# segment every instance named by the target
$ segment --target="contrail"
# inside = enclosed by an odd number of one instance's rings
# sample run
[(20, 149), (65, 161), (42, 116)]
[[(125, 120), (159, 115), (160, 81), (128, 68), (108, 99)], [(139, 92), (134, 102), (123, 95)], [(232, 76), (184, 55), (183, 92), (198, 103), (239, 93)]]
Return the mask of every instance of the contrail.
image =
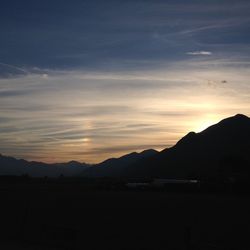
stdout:
[(30, 73), (30, 72), (21, 68), (8, 64), (0, 62), (0, 65), (8, 67), (22, 72), (27, 74)]

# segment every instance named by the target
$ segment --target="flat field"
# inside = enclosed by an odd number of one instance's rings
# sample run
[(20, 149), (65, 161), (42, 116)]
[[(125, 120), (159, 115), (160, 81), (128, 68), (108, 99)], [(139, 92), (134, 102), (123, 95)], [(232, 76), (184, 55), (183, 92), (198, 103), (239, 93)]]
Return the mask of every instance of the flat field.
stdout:
[(0, 185), (1, 208), (0, 219), (1, 236), (0, 249), (117, 249), (155, 249), (233, 249), (237, 250), (250, 249), (250, 200), (247, 194), (212, 193), (153, 191), (111, 190), (86, 189), (83, 185), (70, 183), (66, 184), (11, 184)]

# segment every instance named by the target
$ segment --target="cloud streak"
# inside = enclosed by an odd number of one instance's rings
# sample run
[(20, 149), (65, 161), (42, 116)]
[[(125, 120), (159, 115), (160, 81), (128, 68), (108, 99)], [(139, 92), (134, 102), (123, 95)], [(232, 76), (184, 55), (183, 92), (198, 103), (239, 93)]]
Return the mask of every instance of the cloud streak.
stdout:
[(212, 52), (208, 51), (194, 51), (192, 52), (188, 52), (185, 54), (190, 55), (198, 56), (202, 55), (203, 57), (203, 55), (208, 56), (212, 55)]
[[(228, 61), (212, 59), (208, 61), (199, 57), (199, 60), (186, 60), (158, 70), (151, 70), (150, 72), (140, 71), (115, 72), (111, 73), (76, 71), (50, 71), (45, 79), (39, 74), (32, 74), (21, 77), (0, 80), (0, 93), (5, 97), (0, 99), (0, 111), (2, 119), (0, 121), (0, 151), (5, 154), (12, 155), (33, 160), (42, 160), (50, 162), (65, 161), (72, 159), (94, 163), (101, 161), (111, 156), (119, 156), (131, 150), (141, 150), (151, 146), (159, 150), (176, 143), (177, 140), (190, 130), (199, 130), (198, 124), (206, 120), (216, 122), (224, 117), (238, 113), (244, 113), (249, 114), (249, 86), (248, 81), (250, 74), (244, 63), (232, 64)], [(209, 80), (218, 83), (216, 88), (207, 84)], [(227, 81), (226, 85), (221, 83)]]

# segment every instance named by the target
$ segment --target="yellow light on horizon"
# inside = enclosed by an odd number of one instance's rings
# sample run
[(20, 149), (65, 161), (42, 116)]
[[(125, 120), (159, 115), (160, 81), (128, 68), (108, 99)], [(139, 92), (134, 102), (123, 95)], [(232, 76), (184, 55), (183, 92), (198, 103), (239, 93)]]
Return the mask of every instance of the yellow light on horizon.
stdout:
[(198, 133), (217, 123), (220, 119), (218, 119), (218, 117), (214, 115), (206, 117), (205, 117), (199, 121), (198, 121), (194, 127), (193, 131), (197, 133)]

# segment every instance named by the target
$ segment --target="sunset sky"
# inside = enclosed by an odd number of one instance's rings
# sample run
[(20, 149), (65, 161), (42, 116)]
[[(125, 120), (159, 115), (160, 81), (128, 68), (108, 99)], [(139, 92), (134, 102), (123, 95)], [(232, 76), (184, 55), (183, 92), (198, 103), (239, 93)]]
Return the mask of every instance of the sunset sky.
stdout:
[(159, 150), (173, 145), (183, 136), (190, 131), (198, 132), (226, 117), (241, 113), (250, 116), (250, 0), (234, 0), (143, 0), (71, 0), (21, 0), (6, 1), (2, 0), (0, 11), (0, 153), (25, 159), (49, 162), (65, 162), (73, 159), (83, 162), (96, 163), (108, 158), (120, 156), (126, 153), (152, 148)]

